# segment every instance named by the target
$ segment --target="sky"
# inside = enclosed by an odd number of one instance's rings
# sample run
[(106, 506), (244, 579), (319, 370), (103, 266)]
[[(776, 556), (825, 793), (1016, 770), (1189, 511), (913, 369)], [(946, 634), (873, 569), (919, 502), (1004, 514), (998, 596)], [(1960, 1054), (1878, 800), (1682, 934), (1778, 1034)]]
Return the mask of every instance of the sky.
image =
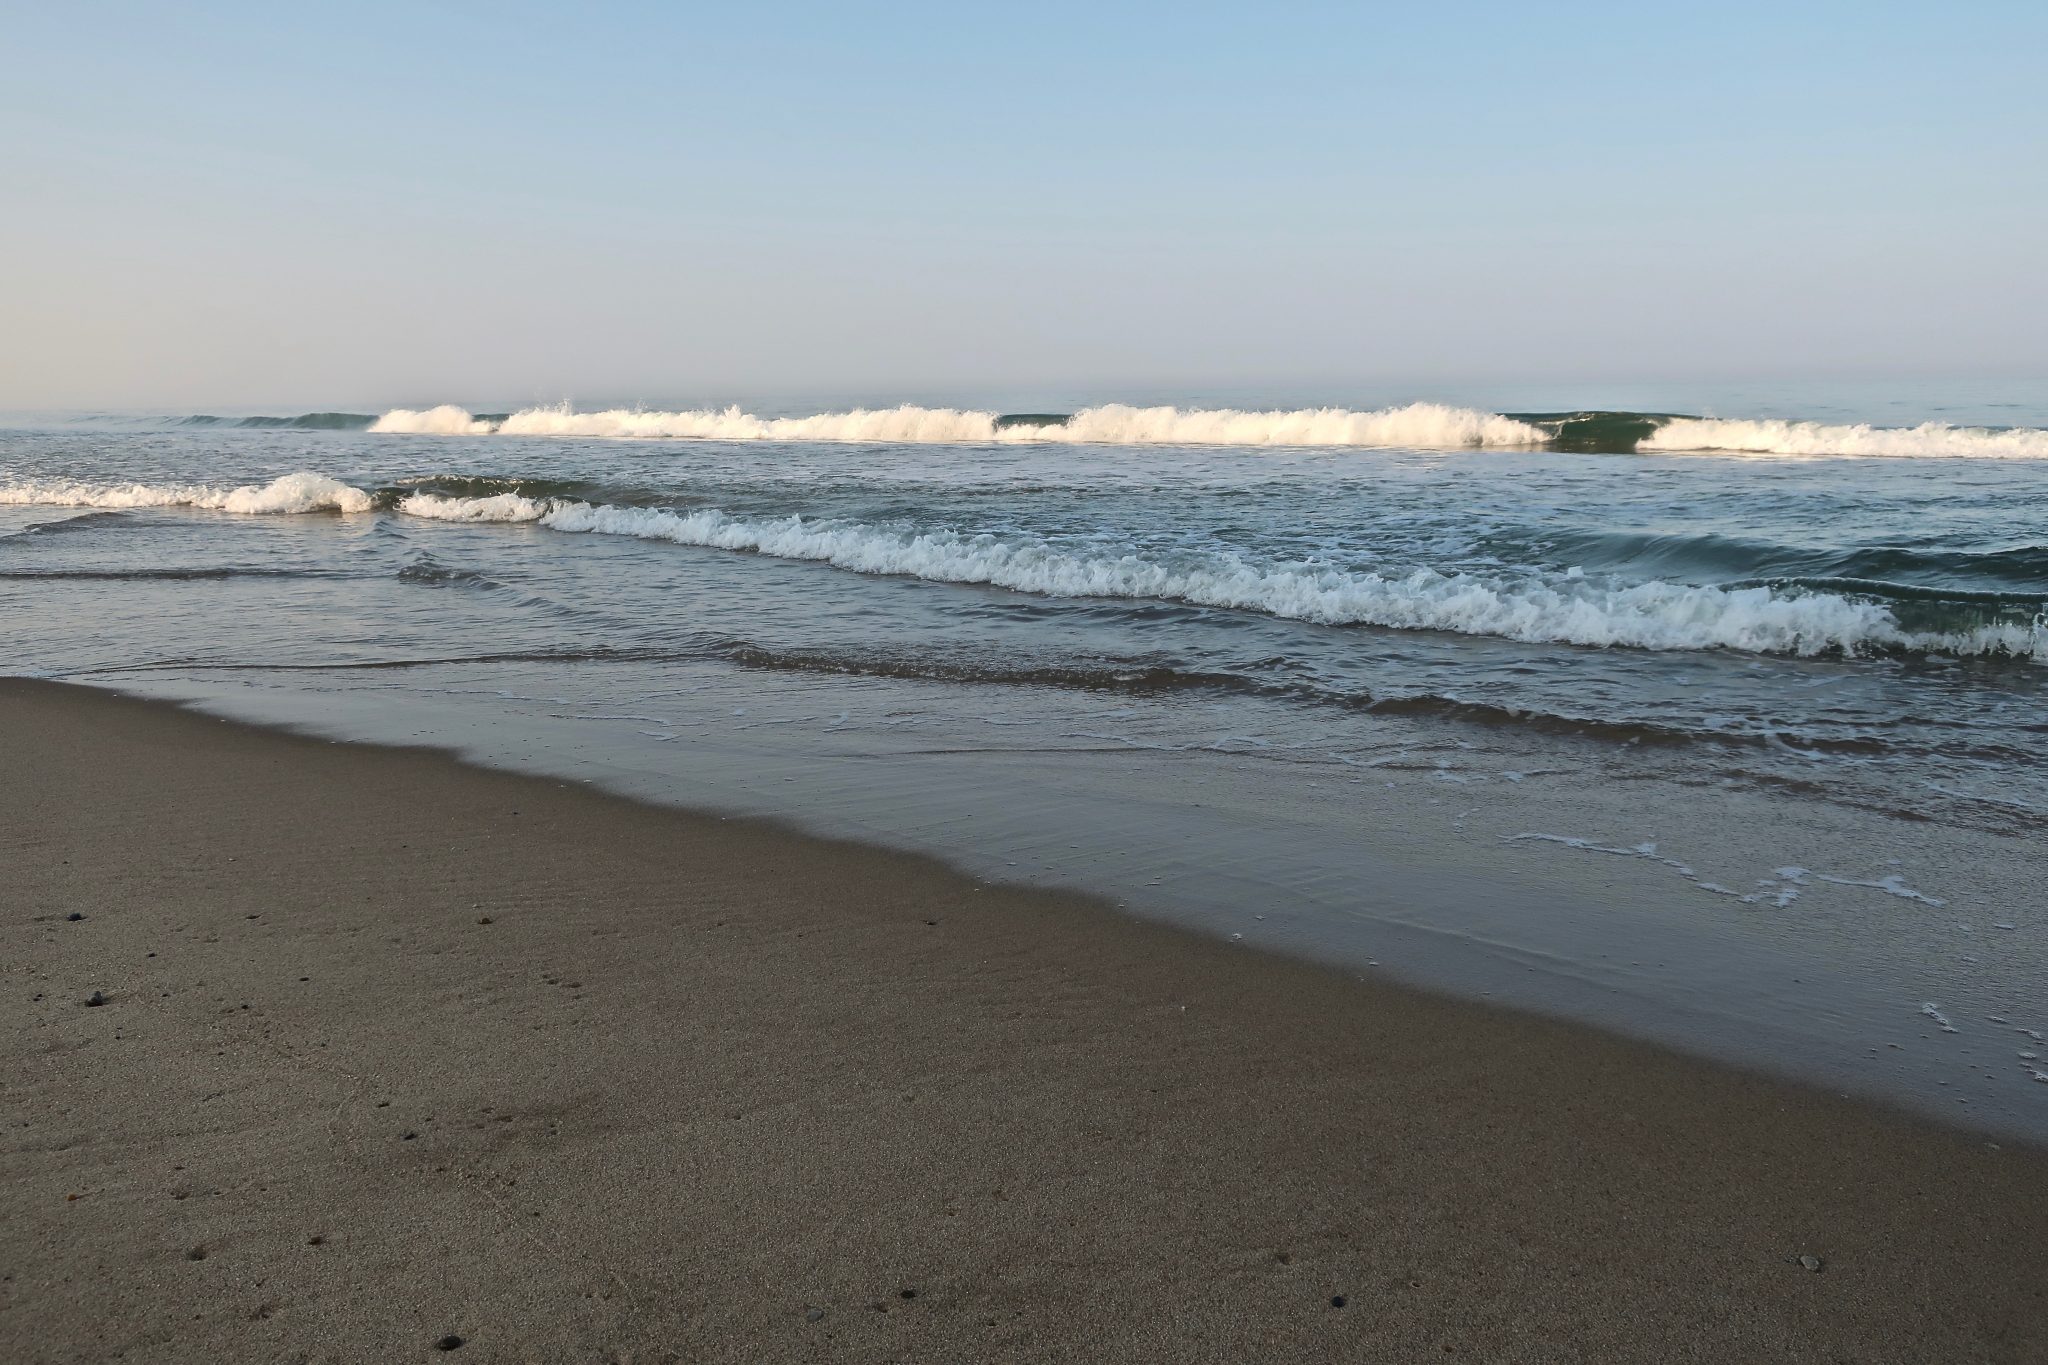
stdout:
[(1210, 390), (1291, 397), (1543, 385), (1596, 397), (1601, 386), (1803, 376), (2044, 377), (2048, 357), (2048, 4), (2028, 3), (1403, 4), (462, 4), (0, 3), (0, 408), (272, 411), (430, 404), (675, 403), (825, 395), (859, 401), (1153, 399)]

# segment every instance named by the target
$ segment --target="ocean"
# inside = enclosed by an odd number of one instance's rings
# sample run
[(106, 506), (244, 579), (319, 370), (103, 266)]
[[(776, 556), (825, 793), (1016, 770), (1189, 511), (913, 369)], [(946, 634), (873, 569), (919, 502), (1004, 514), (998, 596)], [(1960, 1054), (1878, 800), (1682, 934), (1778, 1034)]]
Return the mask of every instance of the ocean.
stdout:
[(2048, 403), (1738, 403), (1725, 397), (1647, 412), (1425, 402), (1364, 408), (1098, 404), (1042, 413), (913, 406), (826, 411), (470, 409), (14, 419), (0, 435), (0, 670), (116, 688), (349, 740), (422, 744), (641, 796), (929, 851), (985, 877), (1073, 887), (1237, 941), (1604, 1026), (2003, 1131), (2048, 1135), (2048, 628)]

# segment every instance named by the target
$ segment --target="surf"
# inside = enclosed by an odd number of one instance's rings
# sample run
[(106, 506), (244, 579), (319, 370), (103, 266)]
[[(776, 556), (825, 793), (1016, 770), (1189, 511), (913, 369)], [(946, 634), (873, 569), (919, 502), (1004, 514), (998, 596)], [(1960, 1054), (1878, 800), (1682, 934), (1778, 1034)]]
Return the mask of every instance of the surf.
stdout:
[(1431, 403), (1362, 411), (1334, 407), (1259, 411), (1109, 404), (1065, 414), (1015, 414), (910, 405), (796, 417), (762, 417), (735, 406), (720, 410), (654, 411), (629, 408), (580, 413), (564, 407), (529, 408), (495, 420), (448, 405), (424, 410), (394, 409), (370, 424), (373, 433), (392, 434), (931, 444), (1058, 443), (1103, 445), (1324, 446), (1455, 448), (1539, 446), (1547, 439), (1542, 428), (1501, 415)]
[(857, 573), (989, 586), (1046, 596), (1157, 600), (1244, 611), (1323, 625), (1438, 631), (1533, 643), (1672, 651), (1720, 649), (1808, 657), (1901, 653), (2037, 659), (2048, 657), (2048, 622), (2040, 615), (2005, 617), (1961, 603), (1946, 615), (1924, 604), (1907, 619), (1879, 594), (1811, 589), (1795, 584), (1695, 585), (1656, 580), (1626, 583), (1573, 571), (1558, 574), (1445, 572), (1421, 566), (1404, 572), (1361, 571), (1308, 561), (1281, 562), (1225, 551), (1163, 557), (1136, 544), (1083, 553), (1030, 535), (886, 526), (839, 518), (739, 516), (711, 506), (684, 511), (535, 498), (509, 491), (477, 499), (414, 492), (394, 504), (400, 514), (441, 521), (534, 524), (557, 532), (617, 536), (814, 562)]
[(1798, 458), (2048, 458), (2048, 430), (1925, 423), (1899, 428), (1776, 419), (1734, 419), (1616, 410), (1503, 413), (1420, 401), (1385, 408), (1215, 409), (1109, 404), (1063, 413), (1014, 413), (909, 405), (790, 417), (764, 417), (737, 407), (672, 411), (616, 408), (581, 413), (567, 406), (533, 407), (506, 414), (476, 414), (454, 405), (388, 411), (366, 425), (376, 434), (807, 443), (946, 444), (1041, 443), (1229, 447), (1547, 450), (1564, 453), (1655, 454), (1703, 453)]

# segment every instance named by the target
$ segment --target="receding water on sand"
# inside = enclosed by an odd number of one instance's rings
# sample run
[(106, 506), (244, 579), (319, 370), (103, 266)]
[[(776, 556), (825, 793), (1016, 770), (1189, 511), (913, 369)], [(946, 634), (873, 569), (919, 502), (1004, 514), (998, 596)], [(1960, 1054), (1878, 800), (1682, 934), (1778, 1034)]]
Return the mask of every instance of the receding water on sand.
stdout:
[[(644, 799), (791, 821), (817, 832), (937, 853), (985, 878), (1091, 890), (1127, 907), (1265, 948), (1601, 1024), (1695, 1051), (1892, 1099), (1996, 1131), (2048, 1134), (2048, 1095), (2018, 1054), (2023, 1028), (2041, 1029), (2041, 910), (2024, 891), (2048, 874), (2039, 845), (1986, 831), (1890, 818), (1774, 792), (1618, 774), (1595, 744), (1499, 733), (1451, 722), (1372, 717), (1315, 727), (1267, 700), (1095, 699), (1052, 691), (755, 672), (702, 662), (561, 667), (503, 662), (318, 673), (156, 671), (103, 679), (124, 689), (340, 738), (449, 748), (475, 761), (581, 780)], [(1934, 1030), (1921, 1008), (1931, 998), (1960, 1024)]]

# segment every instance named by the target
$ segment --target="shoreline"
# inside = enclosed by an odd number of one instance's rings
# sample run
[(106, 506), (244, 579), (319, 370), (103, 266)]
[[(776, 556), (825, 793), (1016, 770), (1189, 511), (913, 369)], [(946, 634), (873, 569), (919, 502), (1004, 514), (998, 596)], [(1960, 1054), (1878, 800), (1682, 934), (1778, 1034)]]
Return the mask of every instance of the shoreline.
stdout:
[(0, 1336), (15, 1359), (64, 1360), (128, 1350), (151, 1359), (410, 1358), (452, 1333), (478, 1358), (686, 1358), (1387, 1359), (2024, 1359), (2048, 1343), (2037, 1234), (2048, 1222), (2048, 1153), (1565, 1023), (1370, 980), (1116, 912), (1095, 897), (977, 881), (930, 858), (630, 800), (555, 780), (470, 766), (447, 754), (298, 737), (76, 685), (0, 679), (9, 976), (21, 1022), (10, 1032), (9, 1145)]
[[(2014, 836), (1892, 819), (1827, 802), (1721, 789), (1705, 799), (1667, 773), (1649, 780), (1578, 779), (1601, 755), (1558, 740), (1518, 747), (1459, 727), (1374, 724), (1368, 732), (1295, 735), (1312, 763), (1267, 762), (1214, 738), (1286, 725), (1287, 717), (1213, 716), (1158, 704), (1106, 714), (1057, 694), (863, 684), (819, 688), (771, 674), (669, 662), (660, 668), (508, 674), (501, 668), (432, 667), (410, 685), (329, 669), (310, 687), (296, 674), (121, 674), (120, 691), (326, 741), (431, 749), (482, 768), (566, 780), (670, 809), (763, 820), (780, 829), (927, 855), (974, 879), (1092, 896), (1149, 920), (1453, 998), (1513, 1007), (2039, 1146), (2048, 1141), (2048, 1096), (2021, 1055), (2044, 1031), (2029, 947), (2048, 926), (2021, 890), (2048, 859)], [(1930, 1003), (1957, 1026), (1945, 1031), (1925, 1011)]]

